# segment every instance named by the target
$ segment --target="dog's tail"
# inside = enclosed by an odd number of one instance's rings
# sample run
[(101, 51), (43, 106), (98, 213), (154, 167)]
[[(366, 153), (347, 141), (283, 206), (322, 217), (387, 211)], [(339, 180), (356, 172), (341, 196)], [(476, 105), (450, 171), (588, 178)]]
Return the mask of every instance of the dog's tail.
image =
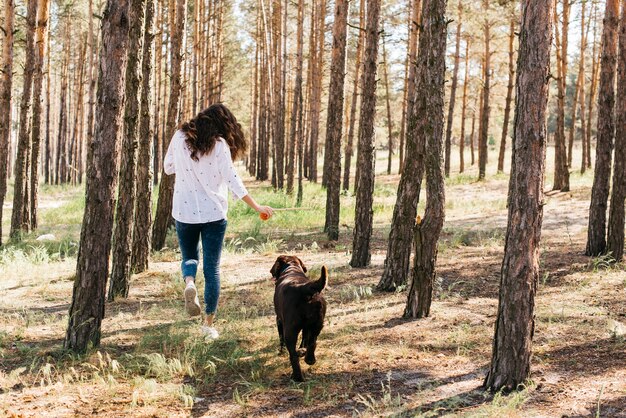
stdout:
[(320, 279), (307, 283), (306, 286), (307, 293), (311, 295), (321, 292), (325, 288), (328, 276), (328, 272), (326, 266), (322, 266)]

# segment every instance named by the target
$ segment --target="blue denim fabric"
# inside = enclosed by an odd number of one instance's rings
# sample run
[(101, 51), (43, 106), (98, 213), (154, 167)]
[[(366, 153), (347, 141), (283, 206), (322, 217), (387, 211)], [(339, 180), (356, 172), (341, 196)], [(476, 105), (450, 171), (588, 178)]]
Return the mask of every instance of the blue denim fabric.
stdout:
[(189, 276), (196, 277), (199, 260), (199, 254), (200, 242), (202, 243), (203, 257), (203, 270), (205, 281), (204, 299), (205, 303), (205, 310), (207, 314), (211, 314), (215, 313), (217, 307), (220, 291), (220, 260), (224, 237), (227, 225), (227, 221), (223, 218), (222, 220), (200, 224), (189, 224), (176, 221), (176, 229), (180, 248), (182, 255), (182, 260), (181, 267), (183, 278)]

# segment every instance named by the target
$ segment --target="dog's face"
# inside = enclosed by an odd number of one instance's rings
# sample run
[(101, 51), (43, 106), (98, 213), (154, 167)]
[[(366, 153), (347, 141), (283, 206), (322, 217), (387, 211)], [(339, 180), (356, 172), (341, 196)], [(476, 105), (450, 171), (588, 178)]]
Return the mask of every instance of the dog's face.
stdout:
[(298, 257), (294, 256), (281, 255), (277, 259), (270, 271), (270, 272), (274, 279), (277, 279), (282, 271), (289, 266), (296, 266), (302, 268), (303, 272), (307, 273), (307, 269), (303, 263)]

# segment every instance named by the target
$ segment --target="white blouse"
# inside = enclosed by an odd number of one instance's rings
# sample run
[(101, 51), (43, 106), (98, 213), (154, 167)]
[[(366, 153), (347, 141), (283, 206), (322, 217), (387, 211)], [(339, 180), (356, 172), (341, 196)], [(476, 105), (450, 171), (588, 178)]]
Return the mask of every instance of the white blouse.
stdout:
[(245, 197), (248, 193), (232, 162), (230, 150), (223, 137), (217, 140), (213, 149), (210, 153), (200, 156), (197, 162), (191, 158), (191, 152), (186, 143), (186, 136), (184, 132), (177, 130), (170, 143), (164, 161), (164, 170), (167, 175), (176, 174), (175, 179), (172, 214), (173, 218), (180, 222), (196, 224), (216, 221), (227, 218), (228, 202), (228, 189), (238, 199)]

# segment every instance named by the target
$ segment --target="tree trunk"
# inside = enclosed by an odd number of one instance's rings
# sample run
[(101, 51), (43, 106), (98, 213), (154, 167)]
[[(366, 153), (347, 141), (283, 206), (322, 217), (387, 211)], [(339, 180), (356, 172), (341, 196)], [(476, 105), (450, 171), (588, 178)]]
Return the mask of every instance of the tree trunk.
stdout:
[(356, 56), (350, 112), (348, 134), (344, 154), (344, 164), (343, 183), (342, 187), (344, 191), (349, 190), (350, 180), (351, 163), (353, 151), (353, 143), (356, 118), (356, 111), (358, 95), (360, 69), (362, 65), (363, 48), (365, 33), (363, 28), (365, 24), (365, 6), (366, 0), (360, 0), (359, 23), (359, 31), (357, 41)]
[(462, 20), (463, 8), (462, 1), (459, 1), (458, 6), (458, 17), (455, 49), (454, 58), (454, 64), (452, 76), (452, 82), (451, 86), (445, 138), (445, 153), (444, 168), (446, 177), (450, 177), (451, 140), (452, 132), (452, 127), (454, 116), (454, 110), (458, 80), (458, 73), (460, 58), (460, 48), (461, 38)]
[(502, 389), (506, 391), (515, 390), (529, 378), (532, 340), (534, 331), (534, 301), (539, 275), (539, 249), (544, 200), (543, 191), (543, 182), (545, 170), (546, 130), (546, 113), (548, 93), (548, 75), (550, 71), (551, 25), (552, 2), (540, 0), (525, 0), (522, 4), (522, 15), (519, 39), (516, 91), (516, 107), (514, 124), (513, 155), (514, 162), (511, 174), (510, 204), (504, 256), (502, 265), (498, 312), (495, 329), (491, 366), (484, 382), (484, 387), (494, 392)]
[(585, 255), (595, 256), (606, 253), (606, 222), (611, 170), (611, 162), (615, 129), (614, 109), (615, 99), (615, 82), (617, 62), (617, 35), (619, 19), (619, 0), (607, 0), (602, 37), (602, 49), (598, 101), (597, 134), (596, 159), (589, 214), (587, 241)]
[(341, 179), (341, 154), (341, 143), (343, 123), (343, 112), (346, 50), (347, 23), (349, 1), (345, 0), (336, 0), (335, 7), (333, 29), (333, 42), (330, 73), (329, 98), (327, 114), (326, 135), (327, 185), (326, 216), (325, 227), (329, 240), (337, 240), (339, 236), (340, 197)]
[(250, 147), (248, 167), (249, 174), (253, 176), (256, 174), (257, 162), (258, 129), (259, 113), (259, 97), (260, 93), (259, 84), (259, 66), (260, 34), (260, 24), (259, 20), (260, 12), (257, 7), (256, 16), (255, 43), (255, 54), (253, 82), (252, 101), (251, 126), (250, 139)]
[(33, 229), (38, 228), (38, 218), (37, 214), (39, 181), (39, 158), (41, 146), (41, 128), (43, 101), (44, 97), (42, 93), (44, 74), (44, 62), (46, 55), (47, 40), (48, 34), (49, 4), (49, 0), (40, 0), (37, 19), (36, 40), (35, 72), (34, 77), (32, 127), (32, 140), (30, 182), (30, 224)]
[(626, 88), (626, 0), (621, 0), (622, 8), (619, 32), (619, 46), (617, 70), (617, 84), (618, 88), (615, 99), (615, 113), (616, 123), (615, 140), (614, 166), (609, 215), (607, 242), (607, 249), (616, 262), (621, 262), (624, 252), (624, 237), (626, 186), (626, 128)]
[[(416, 100), (415, 93), (417, 62), (418, 42), (421, 31), (421, 13), (422, 11), (421, 0), (413, 0), (414, 2), (412, 6), (412, 24), (409, 35), (409, 72), (407, 86), (407, 107), (406, 111), (407, 119), (406, 125), (407, 135), (410, 128), (411, 120), (413, 113), (414, 104)], [(404, 172), (406, 162), (406, 156), (401, 160), (400, 173)], [(408, 156), (408, 143), (409, 139), (407, 137), (406, 142), (405, 152)], [(408, 272), (408, 264), (407, 266), (407, 274)]]
[[(45, 73), (46, 75), (46, 118), (45, 133), (44, 158), (43, 167), (45, 184), (51, 184), (51, 165), (52, 157), (51, 140), (52, 136), (51, 131), (51, 83), (50, 68), (51, 70), (50, 57), (51, 53), (47, 53)], [(50, 51), (50, 35), (47, 38), (47, 50)]]
[[(482, 104), (479, 137), (479, 180), (485, 179), (486, 173), (486, 167), (488, 160), (488, 140), (490, 108), (490, 79), (491, 73), (490, 64), (491, 60), (490, 41), (491, 36), (490, 34), (491, 24), (487, 18), (484, 19), (484, 39), (485, 49), (484, 56), (483, 77)], [(486, 13), (489, 9), (489, 0), (483, 0), (483, 7)]]
[(423, 221), (417, 219), (415, 223), (415, 256), (411, 283), (403, 317), (412, 318), (429, 317), (433, 286), (435, 278), (439, 236), (442, 230), (445, 216), (445, 183), (442, 165), (444, 161), (443, 132), (444, 128), (445, 62), (447, 28), (445, 12), (447, 0), (424, 0), (422, 25), (423, 29), (420, 40), (416, 89), (418, 91), (414, 115), (421, 115), (417, 122), (416, 134), (418, 143), (423, 143), (425, 148), (424, 162), (426, 173), (426, 189), (427, 195), (426, 208)]
[[(475, 140), (476, 138), (475, 133), (476, 111), (477, 111), (476, 102), (472, 114), (472, 120), (470, 140), (471, 162), (472, 167), (475, 163)], [(480, 99), (475, 100), (480, 102), (480, 106), (478, 110), (482, 109), (482, 91), (481, 89)]]
[(291, 118), (289, 142), (290, 144), (287, 165), (287, 183), (286, 190), (288, 194), (293, 194), (295, 171), (296, 149), (298, 147), (299, 141), (302, 134), (301, 118), (302, 114), (303, 98), (302, 89), (303, 85), (303, 45), (304, 11), (304, 0), (298, 0), (298, 5), (297, 14), (298, 18), (297, 22), (297, 40), (296, 71), (293, 90), (293, 105), (291, 111)]
[(313, 182), (317, 182), (317, 165), (319, 132), (319, 122), (321, 109), (322, 80), (324, 61), (324, 38), (325, 28), (324, 24), (326, 13), (326, 0), (320, 0), (318, 4), (317, 20), (317, 31), (315, 39), (315, 57), (309, 59), (315, 59), (315, 68), (312, 74), (312, 102), (310, 120), (309, 165), (309, 180)]
[(129, 14), (129, 4), (127, 0), (108, 0), (102, 23), (102, 47), (100, 55), (100, 66), (94, 140), (89, 149), (85, 207), (71, 307), (69, 311), (69, 322), (63, 348), (81, 353), (86, 351), (89, 345), (98, 346), (101, 338), (101, 324), (105, 311), (105, 289), (107, 280), (116, 185), (118, 178), (121, 128), (123, 119), (125, 73), (130, 25)]
[[(387, 254), (384, 264), (384, 270), (376, 289), (387, 291), (392, 291), (407, 282), (410, 270), (411, 243), (413, 239), (412, 232), (420, 194), (421, 183), (424, 171), (424, 144), (418, 142), (417, 127), (422, 117), (415, 114), (416, 78), (417, 60), (415, 55), (409, 70), (409, 85), (407, 116), (406, 153), (401, 174), (388, 242)], [(413, 10), (413, 16), (421, 17), (420, 10)], [(413, 21), (416, 28), (421, 27), (421, 23), (418, 19)], [(413, 7), (421, 8), (421, 1)]]
[[(169, 103), (167, 117), (167, 124), (163, 134), (163, 141), (168, 146), (171, 139), (175, 132), (179, 113), (181, 89), (182, 91), (181, 81), (182, 53), (183, 37), (185, 32), (186, 14), (186, 0), (176, 0), (176, 6), (175, 15), (171, 18), (175, 23), (171, 29), (171, 35), (172, 39), (170, 63), (171, 62)], [(171, 215), (174, 181), (174, 176), (170, 176), (163, 174), (161, 178), (157, 208), (152, 234), (152, 250), (159, 250), (163, 248), (168, 228), (171, 223)]]
[(509, 36), (509, 62), (508, 60), (509, 75), (505, 105), (503, 127), (500, 145), (500, 149), (498, 161), (498, 172), (504, 172), (504, 158), (506, 147), (506, 140), (508, 133), (512, 96), (514, 85), (515, 70), (514, 65), (514, 53), (515, 25), (518, 16), (511, 18)]
[(93, 19), (93, 0), (89, 0), (89, 7), (88, 11), (89, 15), (88, 40), (89, 50), (89, 81), (88, 104), (88, 110), (87, 123), (86, 138), (87, 148), (90, 147), (93, 140), (94, 130), (94, 123), (95, 99), (97, 76), (96, 72), (94, 71), (96, 54), (97, 54), (97, 40), (95, 38)]
[(137, 194), (137, 151), (139, 144), (138, 130), (140, 115), (140, 87), (142, 83), (142, 72), (143, 34), (145, 22), (146, 0), (131, 0), (129, 15), (132, 23), (130, 28), (126, 74), (124, 122), (120, 178), (113, 239), (111, 278), (107, 300), (112, 301), (118, 296), (124, 298), (128, 297), (131, 271), (132, 241), (135, 215), (134, 211)]
[[(597, 19), (598, 5), (593, 3), (593, 34), (592, 63), (592, 71), (590, 87), (590, 93), (588, 97), (587, 127), (586, 134), (586, 144), (590, 150), (591, 144), (592, 118), (594, 111), (594, 106), (597, 89), (599, 71), (600, 53), (600, 49), (596, 47), (598, 46), (597, 37)], [(588, 167), (591, 167), (590, 163)]]
[(24, 218), (24, 211), (27, 206), (29, 199), (27, 192), (29, 181), (29, 173), (30, 169), (27, 163), (31, 152), (31, 142), (29, 120), (31, 104), (31, 97), (36, 57), (34, 40), (37, 18), (37, 0), (28, 0), (27, 6), (25, 60), (22, 96), (20, 106), (19, 127), (15, 175), (14, 191), (10, 235), (13, 239), (20, 240), (23, 232), (28, 232), (30, 228), (30, 219)]
[(11, 133), (12, 95), (13, 50), (14, 20), (14, 4), (13, 0), (4, 0), (4, 21), (2, 63), (2, 71), (0, 71), (0, 107), (6, 111), (0, 113), (0, 247), (2, 244), (2, 210), (7, 190), (9, 157), (9, 148)]
[(567, 50), (568, 38), (569, 16), (569, 0), (563, 0), (563, 28), (561, 37), (559, 37), (558, 28), (558, 20), (555, 6), (554, 16), (556, 33), (557, 77), (557, 127), (555, 135), (555, 168), (553, 190), (569, 191), (570, 187), (569, 182), (569, 172), (567, 164), (567, 153), (565, 139), (565, 97), (567, 89)]
[(152, 65), (154, 34), (154, 22), (155, 0), (147, 0), (143, 44), (141, 102), (140, 109), (137, 178), (137, 195), (135, 209), (134, 229), (132, 239), (132, 249), (131, 268), (134, 273), (140, 273), (148, 269), (152, 221), (152, 172), (150, 162), (152, 158), (152, 144), (154, 133), (152, 127), (151, 115), (152, 103)]
[(465, 167), (464, 154), (465, 138), (466, 111), (467, 107), (467, 91), (468, 83), (469, 61), (469, 52), (470, 42), (469, 38), (466, 39), (465, 60), (465, 69), (463, 91), (462, 107), (461, 118), (461, 127), (459, 156), (460, 158), (460, 168), (459, 172), (463, 174)]
[[(389, 82), (388, 67), (386, 47), (385, 36), (383, 36), (382, 44), (383, 58), (383, 69), (385, 88), (387, 118), (388, 140), (388, 155), (387, 174), (391, 174), (391, 169), (393, 153), (393, 123), (391, 113), (391, 109), (389, 87)], [(382, 32), (385, 33), (384, 26)]]
[[(588, 158), (587, 153), (591, 150), (586, 147), (586, 133), (587, 125), (586, 127), (585, 100), (585, 52), (587, 40), (587, 34), (585, 31), (585, 11), (586, 7), (584, 1), (581, 5), (581, 36), (579, 62), (579, 76), (580, 81), (579, 83), (580, 100), (579, 98), (580, 108), (581, 134), (583, 149), (583, 156), (581, 164), (581, 175), (586, 171)], [(572, 128), (575, 129), (575, 124), (572, 120)], [(587, 33), (588, 31), (589, 27), (587, 27)]]
[(372, 233), (373, 214), (374, 170), (375, 163), (374, 142), (374, 122), (376, 110), (376, 72), (378, 53), (380, 0), (370, 0), (368, 4), (367, 12), (366, 43), (364, 57), (364, 66), (362, 80), (362, 99), (360, 112), (358, 152), (357, 160), (358, 172), (356, 195), (356, 207), (352, 257), (350, 263), (351, 267), (366, 267), (370, 262), (371, 257), (370, 250), (370, 241)]
[(274, 124), (273, 128), (274, 160), (276, 182), (275, 186), (279, 189), (284, 189), (284, 151), (285, 147), (284, 134), (284, 104), (282, 90), (281, 63), (282, 47), (281, 43), (282, 29), (282, 0), (273, 0), (272, 38), (273, 66), (273, 112), (272, 119)]

